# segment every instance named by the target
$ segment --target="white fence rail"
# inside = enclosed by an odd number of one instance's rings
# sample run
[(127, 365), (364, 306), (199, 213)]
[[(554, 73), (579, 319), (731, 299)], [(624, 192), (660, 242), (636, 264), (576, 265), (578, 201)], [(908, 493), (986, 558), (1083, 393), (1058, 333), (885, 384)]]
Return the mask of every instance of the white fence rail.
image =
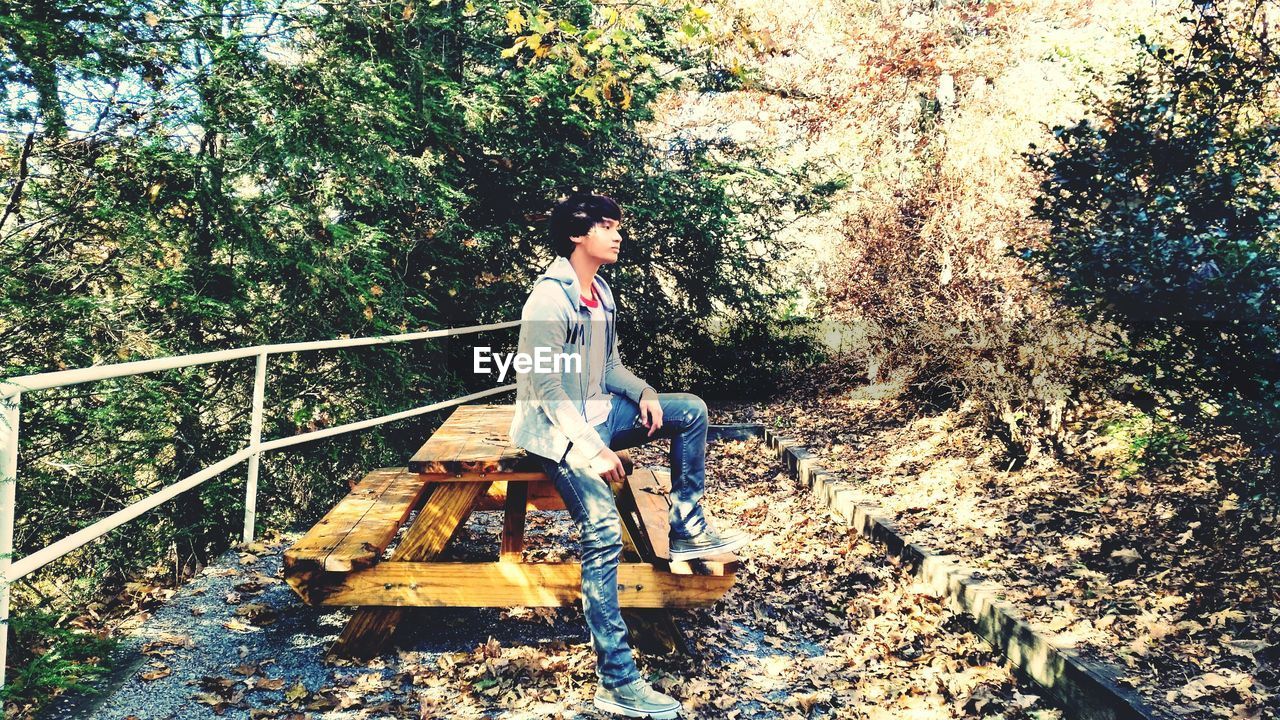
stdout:
[[(264, 442), (261, 438), (267, 364), (269, 355), (394, 343), (502, 329), (521, 325), (519, 320), (500, 323), (385, 336), (265, 345), (29, 375), (0, 380), (0, 688), (4, 685), (12, 583), (188, 490), (248, 460), (243, 540), (250, 543), (254, 536), (259, 459), (263, 453), (416, 416), (515, 389), (515, 384), (507, 385), (379, 417)], [(82, 383), (246, 358), (257, 356), (248, 445), (237, 452), (38, 551), (16, 560), (12, 557), (18, 471), (18, 445), (23, 393)]]

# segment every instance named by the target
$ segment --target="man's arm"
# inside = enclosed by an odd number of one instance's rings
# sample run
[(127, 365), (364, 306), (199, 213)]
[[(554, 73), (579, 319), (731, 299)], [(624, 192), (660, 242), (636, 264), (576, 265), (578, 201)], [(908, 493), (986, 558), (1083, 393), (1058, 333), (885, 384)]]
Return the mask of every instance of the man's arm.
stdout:
[(657, 390), (650, 385), (636, 376), (622, 364), (618, 351), (619, 340), (615, 327), (613, 346), (606, 361), (604, 377), (607, 391), (622, 394), (638, 404), (645, 389)]
[[(586, 421), (579, 406), (572, 401), (564, 391), (561, 372), (538, 373), (531, 370), (527, 374), (531, 391), (555, 427), (565, 434), (587, 458), (594, 457), (606, 446), (600, 436)], [(557, 312), (558, 303), (547, 294), (561, 291), (548, 283), (538, 283), (522, 309), (518, 351), (533, 357), (538, 347), (548, 348), (553, 355), (563, 352), (564, 334), (567, 318)]]

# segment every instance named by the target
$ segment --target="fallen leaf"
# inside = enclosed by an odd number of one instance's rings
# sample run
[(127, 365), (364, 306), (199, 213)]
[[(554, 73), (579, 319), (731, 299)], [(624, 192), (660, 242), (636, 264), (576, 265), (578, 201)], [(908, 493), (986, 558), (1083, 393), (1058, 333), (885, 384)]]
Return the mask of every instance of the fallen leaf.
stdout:
[(309, 692), (300, 679), (296, 684), (288, 689), (285, 693), (285, 700), (289, 702), (297, 702), (308, 696)]
[(247, 633), (260, 631), (260, 629), (253, 626), (234, 619), (230, 619), (222, 623), (223, 627), (234, 632)]
[(1118, 559), (1127, 564), (1131, 564), (1141, 559), (1141, 555), (1135, 550), (1131, 548), (1117, 550), (1112, 552), (1110, 556), (1114, 559)]
[(161, 665), (148, 672), (143, 673), (138, 677), (142, 680), (148, 682), (157, 680), (168, 676), (172, 674), (172, 669), (168, 666)]

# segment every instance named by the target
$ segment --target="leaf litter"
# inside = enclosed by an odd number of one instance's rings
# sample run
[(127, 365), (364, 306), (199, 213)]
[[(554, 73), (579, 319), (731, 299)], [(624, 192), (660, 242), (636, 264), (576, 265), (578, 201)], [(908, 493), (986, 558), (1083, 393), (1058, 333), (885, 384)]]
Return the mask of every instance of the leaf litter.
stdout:
[(1215, 479), (1242, 455), (1237, 448), (1207, 446), (1166, 467), (1134, 471), (1131, 448), (1104, 429), (1132, 409), (1115, 404), (1093, 409), (1067, 434), (1065, 459), (1043, 455), (1014, 470), (1004, 461), (1001, 446), (981, 430), (977, 409), (965, 405), (940, 412), (922, 409), (900, 385), (829, 382), (849, 372), (818, 372), (782, 386), (775, 400), (723, 409), (732, 419), (765, 423), (810, 449), (819, 465), (851, 484), (857, 502), (879, 507), (893, 518), (906, 539), (958, 557), (1004, 589), (1002, 595), (1034, 626), (1058, 644), (1121, 669), (1120, 682), (1134, 688), (1154, 704), (1184, 717), (1250, 719), (1280, 715), (1280, 573), (1274, 561), (1280, 538), (1275, 519), (1251, 527), (1252, 538), (1230, 530), (1240, 510), (1239, 499)]
[[(680, 700), (688, 718), (982, 718), (1060, 720), (1061, 712), (1047, 706), (1034, 687), (1015, 680), (1003, 659), (971, 632), (967, 622), (898, 567), (791, 483), (765, 448), (755, 441), (715, 442), (708, 450), (705, 506), (714, 523), (737, 525), (755, 537), (739, 554), (741, 565), (735, 586), (714, 606), (674, 611), (691, 648), (690, 656), (635, 653), (643, 677)], [(160, 672), (159, 666), (142, 667), (131, 680), (151, 693), (180, 692), (182, 711), (150, 714), (123, 701), (105, 704), (100, 718), (292, 718), (544, 718), (605, 717), (590, 704), (596, 685), (595, 656), (580, 608), (444, 608), (411, 610), (393, 648), (369, 662), (327, 661), (323, 654), (351, 614), (345, 610), (307, 607), (281, 583), (279, 555), (299, 534), (289, 534), (270, 547), (255, 547), (247, 566), (235, 552), (228, 555), (233, 574), (212, 567), (204, 574), (223, 583), (214, 589), (199, 588), (205, 613), (174, 612), (184, 622), (234, 635), (240, 652), (219, 661), (217, 673), (209, 673), (202, 643), (155, 645), (168, 673), (145, 681), (142, 674)], [(525, 561), (576, 561), (578, 533), (566, 511), (529, 511)], [(502, 513), (477, 510), (440, 560), (494, 560), (498, 555)], [(632, 450), (638, 466), (667, 465), (668, 440)]]

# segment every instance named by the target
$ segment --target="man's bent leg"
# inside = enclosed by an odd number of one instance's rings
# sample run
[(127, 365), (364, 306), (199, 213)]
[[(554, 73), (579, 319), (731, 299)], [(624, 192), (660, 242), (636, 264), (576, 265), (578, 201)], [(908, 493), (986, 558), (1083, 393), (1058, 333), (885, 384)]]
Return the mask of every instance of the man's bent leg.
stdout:
[(596, 653), (596, 667), (601, 686), (612, 688), (632, 682), (640, 677), (627, 638), (628, 629), (621, 616), (618, 597), (617, 572), (622, 550), (621, 523), (612, 489), (607, 482), (576, 470), (564, 462), (559, 463), (543, 458), (542, 463), (547, 476), (552, 479), (580, 532), (583, 608)]
[(626, 397), (615, 395), (610, 423), (613, 429), (611, 448), (616, 450), (634, 447), (659, 438), (672, 439), (671, 456), (672, 475), (671, 506), (669, 521), (672, 537), (688, 538), (698, 534), (708, 527), (699, 502), (705, 492), (705, 462), (708, 422), (708, 411), (705, 402), (696, 395), (688, 393), (658, 393), (658, 398), (663, 414), (663, 426), (652, 436), (648, 436), (648, 430), (641, 422), (638, 405)]

